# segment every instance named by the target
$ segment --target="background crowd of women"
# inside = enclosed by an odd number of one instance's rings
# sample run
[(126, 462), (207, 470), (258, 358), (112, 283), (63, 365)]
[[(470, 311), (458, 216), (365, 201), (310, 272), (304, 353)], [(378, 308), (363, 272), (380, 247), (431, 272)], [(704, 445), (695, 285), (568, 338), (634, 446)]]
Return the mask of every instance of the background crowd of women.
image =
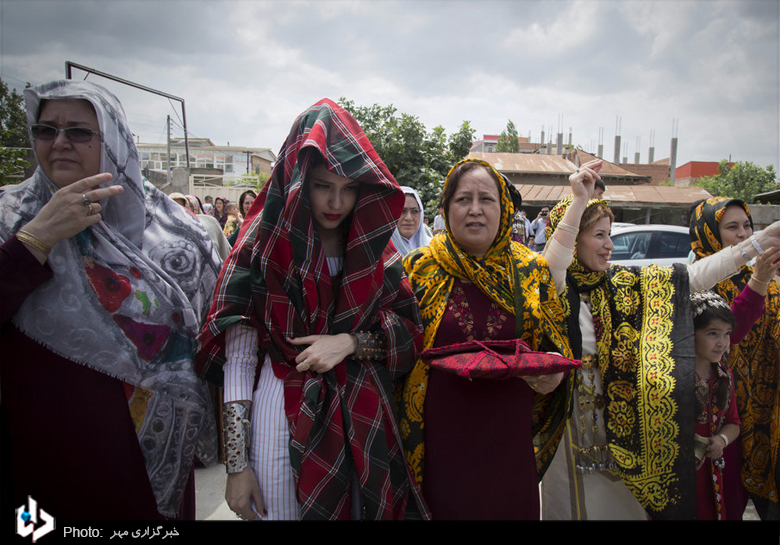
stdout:
[[(514, 240), (521, 197), (509, 181), (485, 161), (464, 159), (451, 168), (440, 201), (444, 226), (435, 236), (427, 226), (419, 193), (397, 183), (351, 115), (327, 98), (311, 106), (295, 120), (270, 178), (259, 194), (248, 190), (233, 204), (217, 196), (210, 214), (193, 195), (165, 195), (143, 179), (133, 140), (118, 99), (97, 84), (59, 80), (26, 91), (28, 122), (39, 166), (30, 180), (0, 192), (3, 363), (1, 368), (3, 445), (4, 504), (15, 505), (31, 494), (60, 518), (194, 519), (193, 461), (209, 464), (216, 458), (217, 434), (207, 383), (221, 385), (227, 505), (242, 519), (741, 519), (748, 497), (764, 519), (778, 519), (778, 374), (780, 221), (756, 234), (744, 202), (716, 197), (698, 205), (690, 218), (694, 263), (667, 268), (610, 266), (612, 211), (595, 193), (602, 161), (583, 164), (570, 177), (571, 195), (550, 210), (541, 254)], [(459, 362), (492, 353), (488, 345), (522, 350), (525, 364), (465, 371)], [(722, 322), (727, 344), (711, 341), (704, 331)]]

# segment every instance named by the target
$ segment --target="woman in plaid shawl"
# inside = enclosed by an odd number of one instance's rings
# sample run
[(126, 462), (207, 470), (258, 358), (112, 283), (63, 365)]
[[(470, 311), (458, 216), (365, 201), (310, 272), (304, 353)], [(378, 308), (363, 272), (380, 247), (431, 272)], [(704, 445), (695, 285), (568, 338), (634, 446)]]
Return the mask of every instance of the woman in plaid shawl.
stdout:
[(238, 240), (221, 273), (209, 319), (201, 334), (201, 372), (221, 380), (224, 362), (225, 451), (228, 476), (226, 496), (230, 507), (243, 519), (401, 519), (406, 511), (426, 518), (427, 511), (405, 463), (392, 400), (393, 383), (413, 366), (421, 341), (421, 327), (416, 302), (401, 267), (401, 257), (389, 241), (404, 204), (403, 193), (351, 114), (325, 98), (297, 117), (271, 176), (242, 225)]

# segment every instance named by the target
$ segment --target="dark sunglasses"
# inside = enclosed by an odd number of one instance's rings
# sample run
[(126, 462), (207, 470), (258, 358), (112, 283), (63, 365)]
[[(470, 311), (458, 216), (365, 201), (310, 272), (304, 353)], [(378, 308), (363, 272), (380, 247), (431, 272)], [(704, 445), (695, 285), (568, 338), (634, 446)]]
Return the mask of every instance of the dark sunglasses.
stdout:
[(68, 140), (74, 143), (86, 143), (91, 141), (95, 135), (100, 136), (101, 132), (85, 128), (74, 127), (64, 128), (58, 128), (43, 124), (36, 124), (31, 126), (32, 135), (34, 139), (45, 141), (50, 141), (54, 140), (59, 132), (64, 132)]

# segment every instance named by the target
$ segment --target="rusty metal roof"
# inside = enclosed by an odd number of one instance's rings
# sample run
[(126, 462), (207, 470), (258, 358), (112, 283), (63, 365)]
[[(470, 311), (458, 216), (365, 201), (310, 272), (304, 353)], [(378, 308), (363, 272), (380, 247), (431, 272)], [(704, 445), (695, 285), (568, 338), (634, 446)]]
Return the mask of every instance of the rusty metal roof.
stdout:
[(496, 170), (506, 173), (540, 173), (563, 174), (568, 175), (577, 170), (577, 166), (560, 155), (533, 154), (519, 153), (505, 153), (471, 152), (467, 157), (481, 159), (491, 164)]
[[(646, 185), (608, 185), (603, 197), (611, 204), (623, 207), (628, 206), (655, 207), (686, 207), (700, 199), (706, 199), (712, 196), (704, 189), (692, 186), (686, 187)], [(552, 205), (572, 193), (570, 187), (561, 185), (554, 186), (522, 184), (515, 184), (522, 196), (523, 203), (527, 205)]]
[[(578, 169), (578, 164), (568, 159), (566, 155), (525, 153), (470, 152), (467, 157), (481, 159), (489, 163), (500, 172), (510, 174), (549, 174), (567, 176)], [(634, 180), (638, 183), (645, 183), (650, 180), (650, 176), (637, 174), (622, 168), (604, 159), (600, 174), (606, 179), (613, 177)], [(572, 157), (576, 156), (579, 164), (583, 164), (597, 157), (580, 150), (568, 153)]]

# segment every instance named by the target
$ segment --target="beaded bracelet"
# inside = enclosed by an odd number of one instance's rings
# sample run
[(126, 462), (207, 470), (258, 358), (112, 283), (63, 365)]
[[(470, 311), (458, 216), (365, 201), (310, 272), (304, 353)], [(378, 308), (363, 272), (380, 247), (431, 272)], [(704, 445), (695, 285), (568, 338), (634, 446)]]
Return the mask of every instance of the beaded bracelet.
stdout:
[(225, 403), (223, 407), (223, 429), (224, 435), (223, 448), (226, 470), (228, 474), (242, 472), (248, 465), (248, 453), (250, 432), (249, 407), (241, 403)]
[(743, 258), (744, 258), (746, 262), (750, 260), (749, 256), (743, 247), (741, 243), (736, 244), (736, 245), (740, 252)]
[(758, 253), (760, 255), (764, 253), (764, 251), (760, 244), (759, 244), (755, 235), (751, 235), (749, 239), (755, 249)]
[(360, 360), (380, 360), (386, 358), (387, 354), (387, 347), (386, 338), (384, 332), (357, 332), (353, 334), (357, 341), (357, 348), (354, 357)]
[(39, 238), (25, 230), (21, 229), (16, 234), (18, 240), (27, 246), (44, 254), (47, 255), (51, 252), (51, 248)]

